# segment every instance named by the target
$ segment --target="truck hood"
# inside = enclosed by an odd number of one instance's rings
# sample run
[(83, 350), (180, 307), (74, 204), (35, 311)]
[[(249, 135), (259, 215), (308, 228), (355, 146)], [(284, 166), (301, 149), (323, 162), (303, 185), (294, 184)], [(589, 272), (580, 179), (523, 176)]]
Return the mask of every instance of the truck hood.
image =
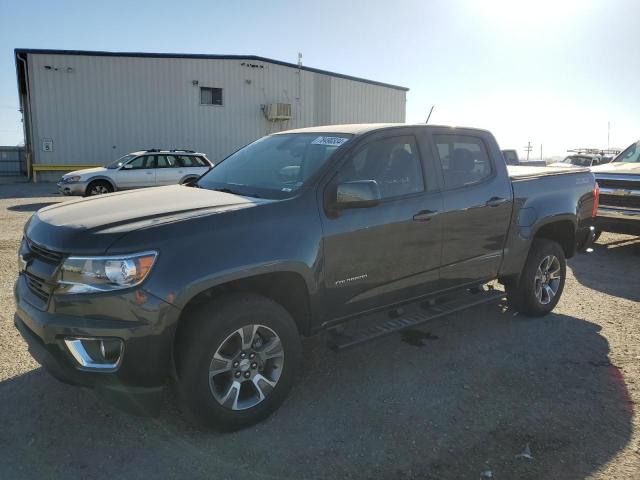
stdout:
[(178, 185), (171, 185), (164, 187), (152, 188), (128, 191), (63, 202), (44, 208), (36, 212), (28, 223), (25, 229), (26, 236), (32, 241), (46, 248), (63, 253), (84, 254), (93, 254), (105, 252), (113, 242), (128, 232), (161, 224), (257, 206), (272, 201), (251, 198), (227, 193)]
[(640, 162), (614, 162), (610, 163), (592, 167), (591, 169), (594, 174), (610, 173), (615, 174), (635, 174), (640, 175)]

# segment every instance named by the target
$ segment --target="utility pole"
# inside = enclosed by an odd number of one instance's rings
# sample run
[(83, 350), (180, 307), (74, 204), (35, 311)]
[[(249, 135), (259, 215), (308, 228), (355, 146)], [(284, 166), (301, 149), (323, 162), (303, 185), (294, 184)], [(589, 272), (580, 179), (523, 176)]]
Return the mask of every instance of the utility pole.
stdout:
[(528, 141), (528, 143), (526, 147), (524, 147), (527, 154), (526, 160), (529, 161), (529, 157), (530, 153), (531, 152), (533, 148), (530, 141)]
[(544, 145), (540, 144), (540, 160), (543, 161), (543, 146)]
[(608, 121), (608, 125), (607, 142), (607, 150), (611, 149), (610, 148), (610, 121)]

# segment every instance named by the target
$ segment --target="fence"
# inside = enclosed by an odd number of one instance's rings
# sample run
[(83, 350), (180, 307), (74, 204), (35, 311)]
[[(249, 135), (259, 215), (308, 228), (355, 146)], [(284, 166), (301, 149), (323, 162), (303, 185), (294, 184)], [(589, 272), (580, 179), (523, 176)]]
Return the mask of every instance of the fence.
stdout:
[(24, 148), (18, 147), (0, 146), (0, 176), (9, 176), (26, 175), (27, 171), (26, 164), (26, 153)]

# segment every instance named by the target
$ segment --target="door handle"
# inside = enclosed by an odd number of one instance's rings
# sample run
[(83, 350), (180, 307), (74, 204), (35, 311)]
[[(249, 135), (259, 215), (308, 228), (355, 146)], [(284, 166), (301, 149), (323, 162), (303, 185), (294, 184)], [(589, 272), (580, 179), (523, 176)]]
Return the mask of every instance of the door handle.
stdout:
[(146, 172), (147, 175), (151, 175), (155, 172)]
[(426, 222), (432, 219), (439, 212), (432, 210), (422, 210), (413, 216), (413, 220), (415, 221), (422, 222)]
[(507, 200), (506, 198), (498, 197), (492, 197), (486, 202), (486, 206), (492, 207), (496, 207), (508, 201)]

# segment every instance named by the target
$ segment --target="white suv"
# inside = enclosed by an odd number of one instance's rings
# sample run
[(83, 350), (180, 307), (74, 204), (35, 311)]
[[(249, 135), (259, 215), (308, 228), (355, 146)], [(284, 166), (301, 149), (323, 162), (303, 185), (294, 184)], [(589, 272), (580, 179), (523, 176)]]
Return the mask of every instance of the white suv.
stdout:
[(90, 168), (71, 172), (64, 175), (57, 184), (59, 192), (65, 195), (81, 195), (90, 196), (113, 192), (113, 191), (180, 183), (185, 183), (197, 178), (215, 165), (204, 154), (189, 150), (166, 150), (152, 149), (130, 153), (103, 167)]

